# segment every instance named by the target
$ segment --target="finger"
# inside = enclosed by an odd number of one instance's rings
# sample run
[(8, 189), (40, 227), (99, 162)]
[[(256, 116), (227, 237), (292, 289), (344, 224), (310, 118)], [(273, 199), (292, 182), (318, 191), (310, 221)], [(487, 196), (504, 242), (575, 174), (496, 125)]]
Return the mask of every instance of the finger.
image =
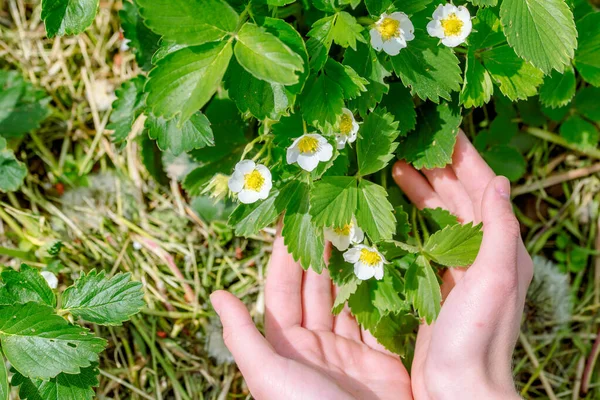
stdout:
[(398, 357), (397, 355), (391, 352), (378, 342), (376, 338), (367, 330), (361, 328), (361, 335), (363, 343), (365, 344), (374, 350), (394, 357)]
[(262, 362), (267, 362), (276, 358), (277, 356), (273, 349), (257, 329), (244, 304), (233, 295), (225, 291), (216, 291), (210, 295), (211, 302), (220, 319), (223, 326), (223, 337), (225, 344), (232, 354), (239, 368), (246, 379), (252, 380), (252, 376), (256, 374), (256, 363), (258, 359)]
[[(352, 315), (349, 308), (347, 304), (345, 304), (343, 309), (338, 315), (334, 317), (334, 323), (333, 330), (335, 334), (343, 337), (357, 342), (361, 342), (361, 333), (360, 328), (356, 320)], [(334, 290), (336, 298), (339, 292), (339, 288), (336, 286)]]
[(492, 170), (483, 159), (462, 131), (460, 131), (457, 138), (457, 142), (454, 150), (453, 157), (452, 167), (457, 177), (462, 184), (471, 199), (474, 209), (474, 218), (476, 222), (481, 221), (481, 217), (482, 198), (488, 184), (496, 176)]
[(447, 208), (442, 200), (436, 193), (426, 179), (416, 170), (405, 162), (403, 161), (397, 161), (394, 166), (392, 173), (395, 181), (404, 193), (405, 193), (412, 203), (416, 205), (419, 209), (428, 208)]
[(303, 316), (302, 326), (310, 330), (331, 331), (333, 328), (333, 314), (330, 312), (333, 304), (331, 281), (329, 273), (326, 268), (319, 274), (309, 268), (304, 274), (304, 278), (302, 290)]
[(269, 265), (265, 290), (265, 301), (266, 314), (265, 319), (266, 335), (269, 339), (279, 334), (282, 329), (286, 329), (301, 324), (302, 320), (302, 306), (301, 293), (303, 272), (301, 266), (293, 260), (293, 258), (288, 252), (280, 235), (277, 235), (273, 245), (273, 251)]
[(448, 207), (449, 211), (456, 216), (463, 222), (468, 222), (472, 221), (474, 216), (473, 211), (473, 205), (470, 198), (461, 182), (457, 178), (452, 167), (448, 166), (444, 168), (438, 168), (429, 170), (425, 169), (421, 171), (425, 176), (433, 189)]

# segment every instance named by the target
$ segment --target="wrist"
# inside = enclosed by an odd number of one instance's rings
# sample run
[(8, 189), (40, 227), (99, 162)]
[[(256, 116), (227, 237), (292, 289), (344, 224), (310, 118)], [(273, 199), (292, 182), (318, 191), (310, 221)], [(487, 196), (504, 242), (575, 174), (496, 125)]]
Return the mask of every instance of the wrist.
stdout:
[(511, 374), (499, 374), (499, 369), (489, 374), (481, 374), (481, 368), (474, 371), (463, 370), (459, 372), (456, 371), (443, 373), (440, 371), (429, 376), (432, 378), (426, 380), (426, 384), (428, 396), (428, 400), (467, 400), (471, 399), (476, 400), (482, 399), (491, 400), (520, 400), (521, 398), (517, 393)]

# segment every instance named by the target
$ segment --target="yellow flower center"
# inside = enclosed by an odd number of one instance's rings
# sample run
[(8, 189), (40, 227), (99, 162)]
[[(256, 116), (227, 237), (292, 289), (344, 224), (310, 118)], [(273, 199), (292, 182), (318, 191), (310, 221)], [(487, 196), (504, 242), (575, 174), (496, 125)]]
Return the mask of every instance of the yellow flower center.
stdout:
[(345, 113), (343, 113), (341, 117), (339, 126), (340, 132), (343, 135), (347, 136), (351, 133), (353, 126), (353, 121), (351, 116)]
[(446, 36), (456, 36), (460, 34), (462, 30), (464, 23), (458, 17), (455, 13), (451, 13), (446, 19), (442, 19), (441, 22), (442, 27)]
[(399, 36), (400, 32), (399, 31), (400, 25), (399, 21), (392, 18), (384, 18), (377, 28), (385, 42), (391, 39), (391, 38)]
[(350, 224), (346, 224), (342, 227), (334, 228), (334, 232), (339, 235), (348, 236), (350, 235), (350, 232), (353, 225), (351, 222)]
[(308, 136), (304, 136), (299, 140), (298, 145), (298, 149), (299, 149), (301, 153), (313, 153), (317, 151), (319, 147), (319, 143), (318, 140), (312, 137)]
[(259, 171), (256, 169), (249, 173), (244, 175), (244, 188), (248, 190), (252, 190), (257, 192), (260, 191), (265, 181), (265, 179)]
[(366, 264), (372, 267), (376, 266), (376, 265), (382, 261), (381, 257), (377, 252), (369, 250), (370, 249), (364, 248), (362, 250), (361, 248), (360, 256), (359, 260), (365, 264)]

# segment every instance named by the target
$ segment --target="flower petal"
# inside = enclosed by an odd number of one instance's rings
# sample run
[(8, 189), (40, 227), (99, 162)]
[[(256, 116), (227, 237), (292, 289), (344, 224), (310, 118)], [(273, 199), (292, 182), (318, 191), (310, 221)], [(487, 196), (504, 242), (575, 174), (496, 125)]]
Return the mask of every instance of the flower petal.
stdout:
[(458, 36), (450, 36), (442, 38), (442, 44), (443, 44), (448, 47), (455, 47), (463, 43), (464, 43), (465, 39)]
[(236, 171), (233, 174), (229, 179), (228, 182), (228, 186), (231, 191), (231, 192), (236, 193), (240, 192), (243, 188), (244, 184), (244, 175)]
[(310, 154), (306, 155), (302, 154), (299, 154), (297, 158), (297, 162), (300, 167), (305, 170), (309, 172), (312, 172), (317, 166), (319, 162), (318, 154)]
[(235, 167), (235, 171), (245, 175), (251, 172), (255, 169), (255, 162), (251, 160), (243, 160), (239, 162), (238, 162)]
[(406, 47), (406, 42), (400, 37), (396, 38), (394, 38), (387, 41), (383, 44), (383, 50), (388, 54), (392, 56), (398, 55), (401, 49), (402, 49)]
[(364, 231), (359, 227), (355, 224), (354, 227), (354, 232), (353, 237), (352, 239), (353, 243), (358, 244), (363, 242), (364, 238)]
[(250, 204), (255, 202), (260, 199), (260, 197), (259, 192), (255, 192), (257, 191), (243, 189), (243, 190), (239, 192), (238, 197), (239, 201), (242, 203), (246, 204)]
[(354, 272), (358, 279), (363, 280), (367, 280), (373, 277), (375, 273), (375, 268), (369, 266), (362, 263), (362, 262), (358, 262), (354, 264)]
[(343, 255), (343, 257), (346, 262), (354, 264), (354, 263), (358, 262), (359, 258), (360, 258), (360, 254), (362, 247), (360, 246), (356, 246), (346, 251)]
[(383, 277), (384, 273), (384, 269), (383, 264), (373, 268), (374, 270), (374, 276), (377, 280), (381, 280)]
[(316, 154), (318, 158), (318, 160), (324, 162), (328, 161), (332, 158), (333, 152), (333, 147), (330, 143), (326, 142), (327, 143), (324, 143)]
[(430, 36), (439, 38), (443, 38), (445, 35), (444, 31), (439, 20), (433, 20), (428, 23), (426, 27), (427, 31)]
[(286, 160), (288, 164), (291, 164), (296, 163), (300, 154), (299, 149), (295, 146), (289, 146), (287, 150), (286, 156)]
[(370, 36), (371, 40), (370, 41), (373, 48), (378, 51), (381, 51), (383, 47), (383, 40), (381, 35), (377, 29), (374, 28), (370, 30)]
[(344, 148), (346, 143), (349, 139), (349, 137), (345, 135), (343, 135), (339, 134), (341, 135), (336, 135), (336, 139), (337, 149), (340, 150)]

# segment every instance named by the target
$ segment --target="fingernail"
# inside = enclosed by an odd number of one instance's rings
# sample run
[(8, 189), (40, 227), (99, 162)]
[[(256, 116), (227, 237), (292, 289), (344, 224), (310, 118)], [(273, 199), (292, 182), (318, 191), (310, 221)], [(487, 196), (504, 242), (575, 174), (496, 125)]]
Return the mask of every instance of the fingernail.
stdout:
[(495, 186), (495, 188), (498, 194), (503, 198), (507, 200), (510, 199), (510, 183), (507, 178), (503, 177), (499, 177), (499, 179), (496, 179)]

